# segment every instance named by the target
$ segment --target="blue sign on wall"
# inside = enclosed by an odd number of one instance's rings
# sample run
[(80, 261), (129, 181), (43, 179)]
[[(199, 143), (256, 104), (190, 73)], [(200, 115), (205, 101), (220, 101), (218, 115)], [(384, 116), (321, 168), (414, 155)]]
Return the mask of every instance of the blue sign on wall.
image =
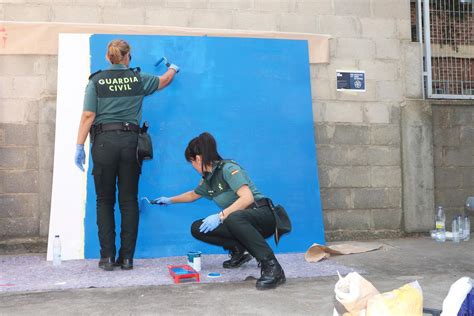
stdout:
[[(292, 219), (293, 231), (284, 236), (277, 247), (270, 241), (276, 252), (303, 252), (315, 242), (324, 244), (324, 232), (319, 189), (313, 119), (307, 42), (300, 40), (171, 36), (95, 35), (90, 38), (91, 73), (109, 66), (104, 57), (108, 42), (117, 38), (125, 39), (131, 45), (133, 58), (131, 67), (140, 66), (142, 72), (159, 75), (165, 72), (165, 64), (154, 65), (163, 55), (182, 69), (170, 86), (146, 98), (143, 107), (143, 119), (150, 123), (149, 132), (153, 138), (155, 158), (144, 163), (140, 182), (139, 195), (148, 197), (171, 196), (196, 188), (201, 177), (184, 158), (184, 151), (190, 139), (207, 130), (216, 137), (219, 151), (224, 158), (236, 160), (248, 173), (260, 191), (276, 203), (284, 206)], [(191, 204), (176, 204), (164, 207), (142, 204), (135, 258), (146, 258), (182, 255), (192, 250), (199, 250), (205, 253), (223, 253), (222, 249), (194, 240), (189, 231), (193, 221), (217, 212), (219, 208), (211, 201), (203, 199)], [(85, 222), (85, 258), (99, 257), (99, 244), (97, 235), (95, 190), (92, 176), (89, 170)], [(120, 211), (116, 205), (117, 245), (119, 244)]]

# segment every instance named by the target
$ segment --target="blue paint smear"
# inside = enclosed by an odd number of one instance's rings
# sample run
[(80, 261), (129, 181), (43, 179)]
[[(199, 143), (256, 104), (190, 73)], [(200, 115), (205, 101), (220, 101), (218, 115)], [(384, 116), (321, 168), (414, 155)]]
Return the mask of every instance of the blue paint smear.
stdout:
[[(184, 158), (184, 151), (190, 139), (205, 131), (212, 133), (216, 138), (221, 156), (235, 160), (246, 169), (261, 192), (285, 207), (292, 220), (293, 232), (282, 237), (279, 247), (275, 247), (272, 236), (268, 240), (277, 253), (306, 251), (314, 242), (324, 244), (324, 232), (319, 189), (313, 119), (307, 41), (297, 40), (172, 36), (94, 35), (90, 37), (91, 72), (110, 67), (104, 57), (108, 42), (118, 37), (127, 40), (132, 48), (132, 67), (138, 66), (145, 72), (156, 75), (164, 74), (166, 67), (162, 62), (156, 69), (154, 65), (163, 55), (182, 69), (170, 86), (146, 98), (143, 107), (143, 120), (149, 121), (154, 146), (155, 158), (144, 163), (139, 190), (139, 197), (172, 196), (195, 188), (201, 178)], [(189, 232), (193, 221), (219, 211), (213, 202), (203, 198), (195, 203), (160, 206), (141, 203), (139, 231), (135, 258), (150, 258), (172, 256), (185, 256), (189, 250), (199, 250), (206, 254), (224, 253), (223, 249), (195, 240)], [(88, 173), (85, 227), (85, 258), (98, 258), (100, 248), (97, 234), (96, 215), (96, 199), (93, 179), (90, 168)], [(116, 205), (117, 252), (119, 248), (120, 211)]]

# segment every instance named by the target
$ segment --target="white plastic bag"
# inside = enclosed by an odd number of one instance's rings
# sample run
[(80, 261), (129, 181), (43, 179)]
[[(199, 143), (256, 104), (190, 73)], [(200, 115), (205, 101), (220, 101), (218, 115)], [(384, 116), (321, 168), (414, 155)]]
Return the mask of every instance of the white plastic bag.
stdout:
[(335, 298), (338, 304), (336, 304), (333, 314), (338, 315), (364, 316), (367, 303), (368, 300), (379, 293), (375, 287), (368, 281), (356, 272), (352, 272), (343, 277), (339, 275), (339, 279), (335, 286)]
[(462, 277), (451, 285), (450, 289), (446, 297), (443, 302), (443, 306), (441, 316), (457, 316), (462, 304), (465, 299), (467, 295), (471, 290), (473, 286), (473, 280), (468, 277)]

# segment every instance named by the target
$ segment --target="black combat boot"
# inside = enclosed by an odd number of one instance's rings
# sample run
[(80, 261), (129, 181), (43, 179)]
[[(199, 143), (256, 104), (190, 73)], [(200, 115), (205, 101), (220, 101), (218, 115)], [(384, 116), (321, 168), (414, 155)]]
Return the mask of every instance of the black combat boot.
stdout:
[(125, 258), (123, 259), (119, 257), (116, 261), (115, 266), (120, 266), (122, 270), (132, 270), (133, 268), (133, 259), (129, 258)]
[(267, 260), (263, 260), (260, 262), (261, 266), (261, 277), (257, 280), (256, 284), (256, 288), (259, 290), (272, 289), (276, 288), (278, 285), (283, 284), (286, 280), (286, 278), (283, 270), (276, 258), (273, 256)]
[(115, 258), (113, 257), (107, 257), (105, 258), (101, 258), (98, 265), (99, 267), (100, 268), (106, 271), (112, 271), (114, 268), (115, 262)]
[(237, 246), (230, 249), (229, 250), (230, 259), (223, 262), (223, 268), (230, 269), (239, 267), (252, 259), (252, 256), (246, 252), (244, 248)]

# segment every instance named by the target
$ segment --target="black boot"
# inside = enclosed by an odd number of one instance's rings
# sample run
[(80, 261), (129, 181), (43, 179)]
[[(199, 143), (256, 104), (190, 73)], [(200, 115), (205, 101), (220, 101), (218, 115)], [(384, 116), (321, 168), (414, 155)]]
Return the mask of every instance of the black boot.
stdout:
[(286, 280), (286, 278), (283, 270), (276, 258), (273, 257), (268, 260), (263, 260), (260, 262), (261, 266), (261, 277), (257, 280), (256, 284), (256, 288), (259, 290), (272, 289), (276, 288), (278, 285), (283, 284)]
[(245, 249), (237, 246), (230, 249), (230, 259), (223, 262), (223, 268), (230, 269), (239, 267), (252, 259), (251, 255), (245, 252)]
[(132, 270), (133, 268), (133, 259), (126, 259), (128, 258), (123, 259), (119, 257), (116, 262), (115, 265), (116, 267), (120, 266), (122, 270)]
[(115, 258), (113, 257), (107, 257), (105, 258), (101, 258), (98, 265), (99, 267), (100, 268), (106, 271), (112, 271), (114, 268), (115, 262)]

